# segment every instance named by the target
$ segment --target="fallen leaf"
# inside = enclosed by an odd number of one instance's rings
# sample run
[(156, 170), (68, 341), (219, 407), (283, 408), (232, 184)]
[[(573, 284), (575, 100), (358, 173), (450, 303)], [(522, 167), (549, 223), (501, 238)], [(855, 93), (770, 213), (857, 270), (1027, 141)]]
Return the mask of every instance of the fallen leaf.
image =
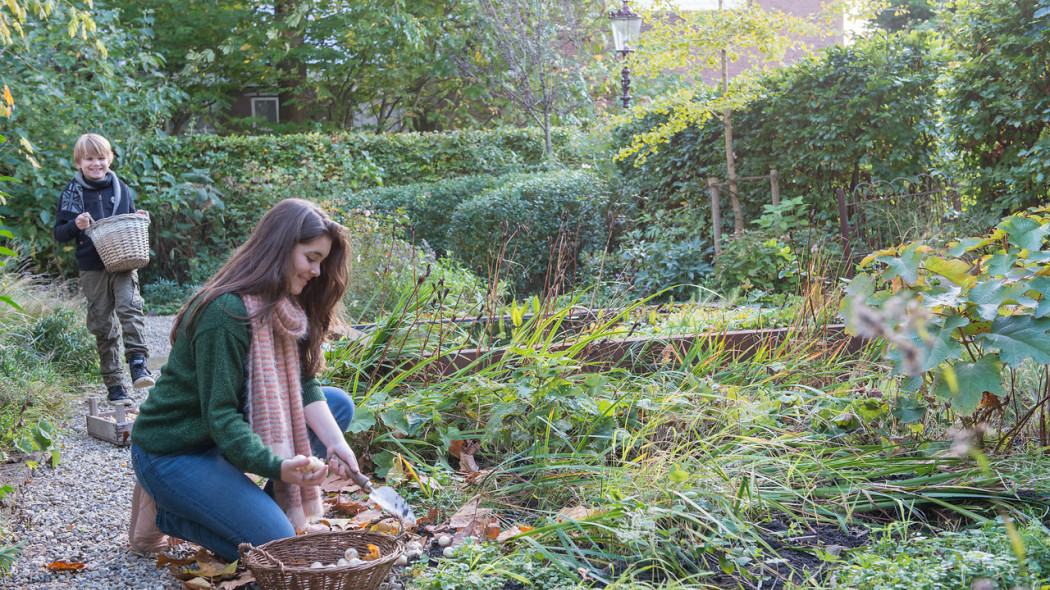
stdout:
[(501, 527), (498, 522), (492, 522), (486, 525), (484, 530), (485, 534), (485, 538), (488, 540), (497, 539), (501, 531)]
[(210, 581), (202, 577), (197, 577), (189, 580), (185, 580), (181, 581), (183, 588), (190, 590), (212, 590), (214, 587)]
[(358, 514), (351, 518), (351, 522), (359, 527), (363, 527), (369, 525), (374, 521), (376, 521), (384, 516), (383, 512), (381, 510), (369, 509)]
[(44, 566), (50, 570), (55, 572), (70, 571), (79, 571), (85, 568), (87, 566), (82, 562), (67, 562), (63, 560), (57, 560)]
[(509, 529), (499, 533), (495, 540), (499, 543), (503, 543), (512, 538), (524, 532), (519, 526), (515, 525)]
[(450, 443), (448, 451), (450, 455), (457, 459), (459, 459), (463, 448), (465, 444), (463, 440), (454, 440)]
[(576, 506), (572, 508), (566, 507), (559, 510), (555, 518), (555, 522), (578, 521), (591, 516), (602, 513), (602, 511), (581, 506)]
[(401, 527), (397, 522), (390, 520), (381, 520), (371, 527), (370, 530), (395, 535), (401, 534)]
[(368, 542), (367, 547), (368, 553), (360, 558), (364, 561), (372, 561), (380, 558), (381, 555), (377, 546)]
[(427, 524), (435, 524), (439, 515), (437, 507), (431, 507), (428, 511), (428, 515), (418, 518), (416, 523), (420, 525)]
[(245, 570), (236, 577), (236, 578), (222, 582), (216, 587), (219, 590), (235, 590), (255, 582), (255, 580), (250, 570)]
[(369, 509), (366, 504), (352, 500), (347, 502), (342, 502), (341, 497), (337, 497), (337, 501), (331, 506), (332, 509), (341, 514), (352, 517), (353, 517)]
[(324, 493), (333, 493), (342, 491), (346, 486), (346, 480), (330, 473), (322, 483), (320, 487)]
[(481, 496), (476, 495), (459, 509), (450, 519), (449, 525), (457, 529), (461, 529), (472, 524), (476, 521), (483, 519), (487, 522), (492, 513), (492, 509), (479, 507)]
[(220, 559), (209, 552), (202, 550), (196, 556), (198, 566), (195, 573), (199, 576), (209, 578), (213, 578), (231, 576), (236, 573), (238, 560), (228, 563)]
[(329, 518), (327, 519), (322, 519), (320, 522), (327, 524), (333, 531), (341, 531), (359, 529), (362, 527), (354, 523), (348, 518)]

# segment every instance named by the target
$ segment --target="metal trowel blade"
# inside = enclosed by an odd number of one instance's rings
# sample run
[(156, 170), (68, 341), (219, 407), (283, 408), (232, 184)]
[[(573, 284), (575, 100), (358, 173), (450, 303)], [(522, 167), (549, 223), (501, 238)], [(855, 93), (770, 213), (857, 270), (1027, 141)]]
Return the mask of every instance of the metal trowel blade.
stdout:
[(388, 486), (383, 486), (378, 488), (374, 488), (369, 494), (369, 499), (382, 508), (399, 517), (404, 521), (410, 524), (416, 524), (416, 519), (412, 509), (405, 499), (392, 488)]

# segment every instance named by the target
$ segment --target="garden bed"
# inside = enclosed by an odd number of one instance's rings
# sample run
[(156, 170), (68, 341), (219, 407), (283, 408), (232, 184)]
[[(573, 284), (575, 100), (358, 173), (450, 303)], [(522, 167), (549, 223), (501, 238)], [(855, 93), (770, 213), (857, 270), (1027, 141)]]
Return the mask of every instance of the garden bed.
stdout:
[[(552, 345), (545, 352), (552, 354), (568, 354), (581, 363), (581, 369), (590, 372), (599, 372), (619, 368), (640, 372), (655, 372), (671, 360), (686, 358), (690, 350), (719, 349), (730, 359), (741, 360), (749, 357), (759, 350), (777, 347), (790, 335), (798, 333), (799, 328), (787, 327), (751, 330), (742, 330), (685, 335), (675, 335), (593, 340), (582, 345), (576, 342), (568, 341)], [(442, 355), (433, 361), (432, 371), (442, 376), (465, 370), (480, 370), (511, 351), (507, 348), (467, 348)], [(843, 325), (835, 324), (819, 328), (820, 337), (831, 348), (855, 352), (863, 346), (864, 340), (846, 333)]]

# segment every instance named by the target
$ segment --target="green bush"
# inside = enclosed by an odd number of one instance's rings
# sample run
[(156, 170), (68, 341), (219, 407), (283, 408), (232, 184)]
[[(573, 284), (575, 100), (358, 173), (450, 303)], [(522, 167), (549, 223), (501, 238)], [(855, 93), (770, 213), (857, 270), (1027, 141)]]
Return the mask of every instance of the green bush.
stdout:
[(489, 175), (480, 175), (448, 179), (427, 183), (417, 183), (370, 189), (351, 193), (344, 198), (343, 205), (347, 208), (376, 211), (393, 217), (403, 213), (408, 219), (408, 236), (415, 244), (424, 241), (440, 256), (447, 252), (446, 238), (449, 232), (449, 222), (456, 207), (505, 180)]
[(505, 279), (520, 291), (533, 291), (543, 286), (551, 268), (557, 267), (565, 271), (564, 280), (571, 285), (574, 277), (580, 252), (602, 247), (608, 237), (610, 193), (605, 181), (587, 170), (577, 171), (560, 171), (516, 177), (459, 205), (450, 219), (447, 241), (450, 250), (481, 276), (501, 280)]

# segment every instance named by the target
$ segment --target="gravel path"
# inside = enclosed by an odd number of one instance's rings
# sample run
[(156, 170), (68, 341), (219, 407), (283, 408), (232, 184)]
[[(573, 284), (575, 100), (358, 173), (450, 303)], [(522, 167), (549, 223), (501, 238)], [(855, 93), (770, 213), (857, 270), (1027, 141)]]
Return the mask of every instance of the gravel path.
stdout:
[[(24, 488), (11, 528), (14, 538), (26, 542), (10, 576), (0, 579), (0, 588), (83, 589), (176, 589), (182, 587), (166, 569), (156, 569), (156, 555), (138, 556), (129, 550), (127, 536), (130, 518), (131, 496), (135, 481), (128, 449), (87, 436), (85, 416), (87, 412), (85, 401), (84, 410), (62, 424), (61, 461), (58, 468), (39, 468)], [(147, 317), (152, 365), (162, 362), (168, 351), (167, 337), (172, 318), (165, 316)], [(44, 566), (57, 560), (85, 563), (86, 567), (79, 572), (53, 573)], [(137, 403), (144, 400), (147, 390), (129, 390)], [(178, 554), (189, 553), (193, 547), (187, 544), (175, 549)], [(109, 409), (108, 403), (103, 402), (100, 409)]]

